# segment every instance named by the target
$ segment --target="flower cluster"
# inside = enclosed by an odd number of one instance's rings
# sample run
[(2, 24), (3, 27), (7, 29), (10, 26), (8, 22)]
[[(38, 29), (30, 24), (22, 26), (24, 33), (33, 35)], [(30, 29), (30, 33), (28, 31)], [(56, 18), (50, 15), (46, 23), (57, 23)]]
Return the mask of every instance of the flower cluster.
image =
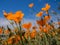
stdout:
[[(26, 23), (22, 24), (21, 25), (22, 18), (23, 20), (24, 15), (22, 11), (16, 11), (15, 13), (9, 12), (11, 13), (7, 13), (4, 11), (3, 13), (6, 19), (9, 20), (13, 21), (12, 24), (11, 23), (10, 21), (10, 23), (13, 27), (14, 29), (15, 30), (11, 30), (8, 26), (7, 24), (7, 30), (4, 29), (4, 27), (0, 27), (0, 35), (3, 35), (2, 36), (2, 37), (0, 36), (0, 45), (60, 45), (60, 28), (55, 29), (54, 24), (55, 24), (54, 22), (50, 23), (51, 15), (50, 17), (49, 10), (51, 6), (48, 4), (46, 4), (45, 7), (41, 8), (41, 11), (36, 14), (36, 17), (40, 18), (38, 19), (40, 20), (36, 20), (36, 24), (38, 25), (33, 26), (31, 22)], [(32, 3), (28, 5), (30, 6), (29, 7), (31, 8), (35, 5)], [(60, 27), (60, 22), (57, 22), (56, 25), (57, 23)], [(16, 27), (13, 26), (14, 23), (16, 24)], [(46, 13), (46, 15), (45, 16), (42, 14)], [(3, 36), (4, 35), (7, 36), (3, 38)], [(19, 26), (18, 27), (18, 25), (19, 25)], [(5, 39), (4, 40), (4, 38), (5, 38)]]

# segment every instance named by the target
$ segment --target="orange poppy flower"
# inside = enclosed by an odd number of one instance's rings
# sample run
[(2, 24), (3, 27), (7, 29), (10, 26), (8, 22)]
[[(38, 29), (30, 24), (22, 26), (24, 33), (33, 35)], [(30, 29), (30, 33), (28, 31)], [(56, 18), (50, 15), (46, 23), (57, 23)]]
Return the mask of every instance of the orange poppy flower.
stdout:
[(48, 24), (46, 24), (46, 28), (49, 30), (53, 29), (53, 27)]
[(16, 35), (18, 41), (21, 40), (19, 35)]
[(48, 4), (46, 4), (44, 8), (41, 9), (44, 11), (48, 11), (50, 9), (50, 5)]
[(35, 38), (36, 34), (36, 30), (34, 29), (33, 29), (30, 35), (31, 38)]
[(9, 30), (4, 30), (4, 34), (9, 34)]
[(12, 20), (13, 20), (17, 23), (21, 22), (19, 21), (21, 20), (14, 17)]
[(48, 33), (48, 30), (45, 28), (42, 30), (46, 33)]
[(24, 15), (22, 12), (23, 11), (17, 11), (15, 14), (15, 15), (18, 19), (22, 19)]
[(41, 10), (43, 11), (47, 11), (46, 8), (42, 8)]
[(7, 40), (8, 44), (12, 44), (12, 39), (10, 38)]
[(46, 16), (43, 18), (47, 21), (52, 17), (50, 16)]
[(47, 11), (48, 10), (50, 9), (50, 5), (48, 4), (47, 3), (45, 7)]
[(43, 13), (42, 11), (38, 13), (37, 12), (36, 17), (41, 17)]
[(32, 3), (28, 5), (30, 6), (29, 7), (31, 8), (35, 5)]
[(4, 16), (9, 20), (11, 20), (15, 17), (13, 17), (13, 13), (12, 12), (8, 13), (4, 12)]
[(32, 24), (30, 23), (25, 23), (27, 24), (23, 24), (22, 27), (22, 28), (29, 29), (31, 28)]
[(17, 44), (18, 42), (17, 38), (16, 37), (12, 39), (13, 41), (12, 45), (13, 44)]
[(16, 35), (15, 35), (11, 37), (7, 40), (8, 44), (14, 44), (18, 43), (18, 41), (16, 37)]
[(46, 24), (46, 21), (42, 19), (41, 20), (37, 20), (37, 24), (43, 26)]
[(3, 32), (1, 28), (0, 29), (0, 34), (2, 34), (2, 32)]
[(41, 26), (39, 26), (40, 33), (41, 32), (42, 32), (43, 27)]
[(14, 15), (14, 16), (13, 20), (18, 23), (19, 22), (21, 21), (24, 15), (22, 12), (23, 11), (17, 11)]
[(7, 14), (8, 13), (4, 12), (4, 16), (9, 20), (13, 20), (17, 23), (21, 21), (24, 15), (21, 11), (18, 11), (14, 14), (11, 12)]
[(36, 29), (33, 29), (32, 32), (35, 33), (36, 33)]
[(35, 33), (31, 33), (30, 37), (33, 38), (35, 38), (36, 33), (35, 35)]
[(57, 23), (60, 25), (60, 22)]

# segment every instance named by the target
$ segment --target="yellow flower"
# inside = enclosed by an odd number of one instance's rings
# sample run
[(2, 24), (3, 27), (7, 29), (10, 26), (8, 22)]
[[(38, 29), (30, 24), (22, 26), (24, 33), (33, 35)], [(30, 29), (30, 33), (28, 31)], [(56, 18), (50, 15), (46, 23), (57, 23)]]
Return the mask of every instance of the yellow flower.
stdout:
[(41, 17), (43, 13), (42, 11), (38, 13), (37, 12), (36, 17)]

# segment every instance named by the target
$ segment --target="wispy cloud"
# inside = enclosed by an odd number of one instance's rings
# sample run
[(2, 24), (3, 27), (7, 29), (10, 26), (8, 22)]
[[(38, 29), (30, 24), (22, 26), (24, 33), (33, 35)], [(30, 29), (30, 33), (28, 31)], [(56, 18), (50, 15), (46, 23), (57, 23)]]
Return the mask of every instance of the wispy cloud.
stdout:
[(3, 26), (6, 30), (7, 26), (8, 24), (9, 26), (9, 27), (13, 29), (11, 24), (4, 18), (0, 18), (0, 26), (2, 27)]
[[(13, 26), (4, 18), (0, 18), (0, 26), (3, 26), (6, 30), (7, 28), (7, 24), (10, 28), (10, 29), (14, 30)], [(37, 27), (36, 20), (36, 19), (25, 18), (22, 20), (22, 24), (25, 23), (31, 22), (33, 27), (34, 26), (36, 25)], [(57, 25), (55, 25), (55, 28), (60, 27)], [(15, 23), (14, 26), (16, 27)]]
[(9, 25), (9, 22), (4, 18), (0, 18), (0, 26), (4, 26)]
[[(0, 26), (2, 26), (6, 28), (7, 28), (7, 25), (9, 25), (9, 27), (13, 29), (12, 25), (4, 18), (0, 18)], [(24, 18), (22, 21), (22, 25), (24, 23), (31, 22), (33, 24), (31, 25), (36, 25), (36, 21), (35, 23), (36, 19), (34, 19)], [(15, 23), (14, 26), (16, 26)]]

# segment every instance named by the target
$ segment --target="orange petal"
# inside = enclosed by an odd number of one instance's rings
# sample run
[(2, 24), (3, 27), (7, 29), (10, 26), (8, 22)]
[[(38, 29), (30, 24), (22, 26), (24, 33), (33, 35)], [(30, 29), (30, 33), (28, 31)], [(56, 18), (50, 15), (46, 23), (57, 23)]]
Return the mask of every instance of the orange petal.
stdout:
[(1, 35), (3, 31), (1, 30), (3, 29), (0, 29), (0, 33)]
[(36, 17), (41, 17), (43, 13), (42, 11), (38, 13), (37, 12)]

